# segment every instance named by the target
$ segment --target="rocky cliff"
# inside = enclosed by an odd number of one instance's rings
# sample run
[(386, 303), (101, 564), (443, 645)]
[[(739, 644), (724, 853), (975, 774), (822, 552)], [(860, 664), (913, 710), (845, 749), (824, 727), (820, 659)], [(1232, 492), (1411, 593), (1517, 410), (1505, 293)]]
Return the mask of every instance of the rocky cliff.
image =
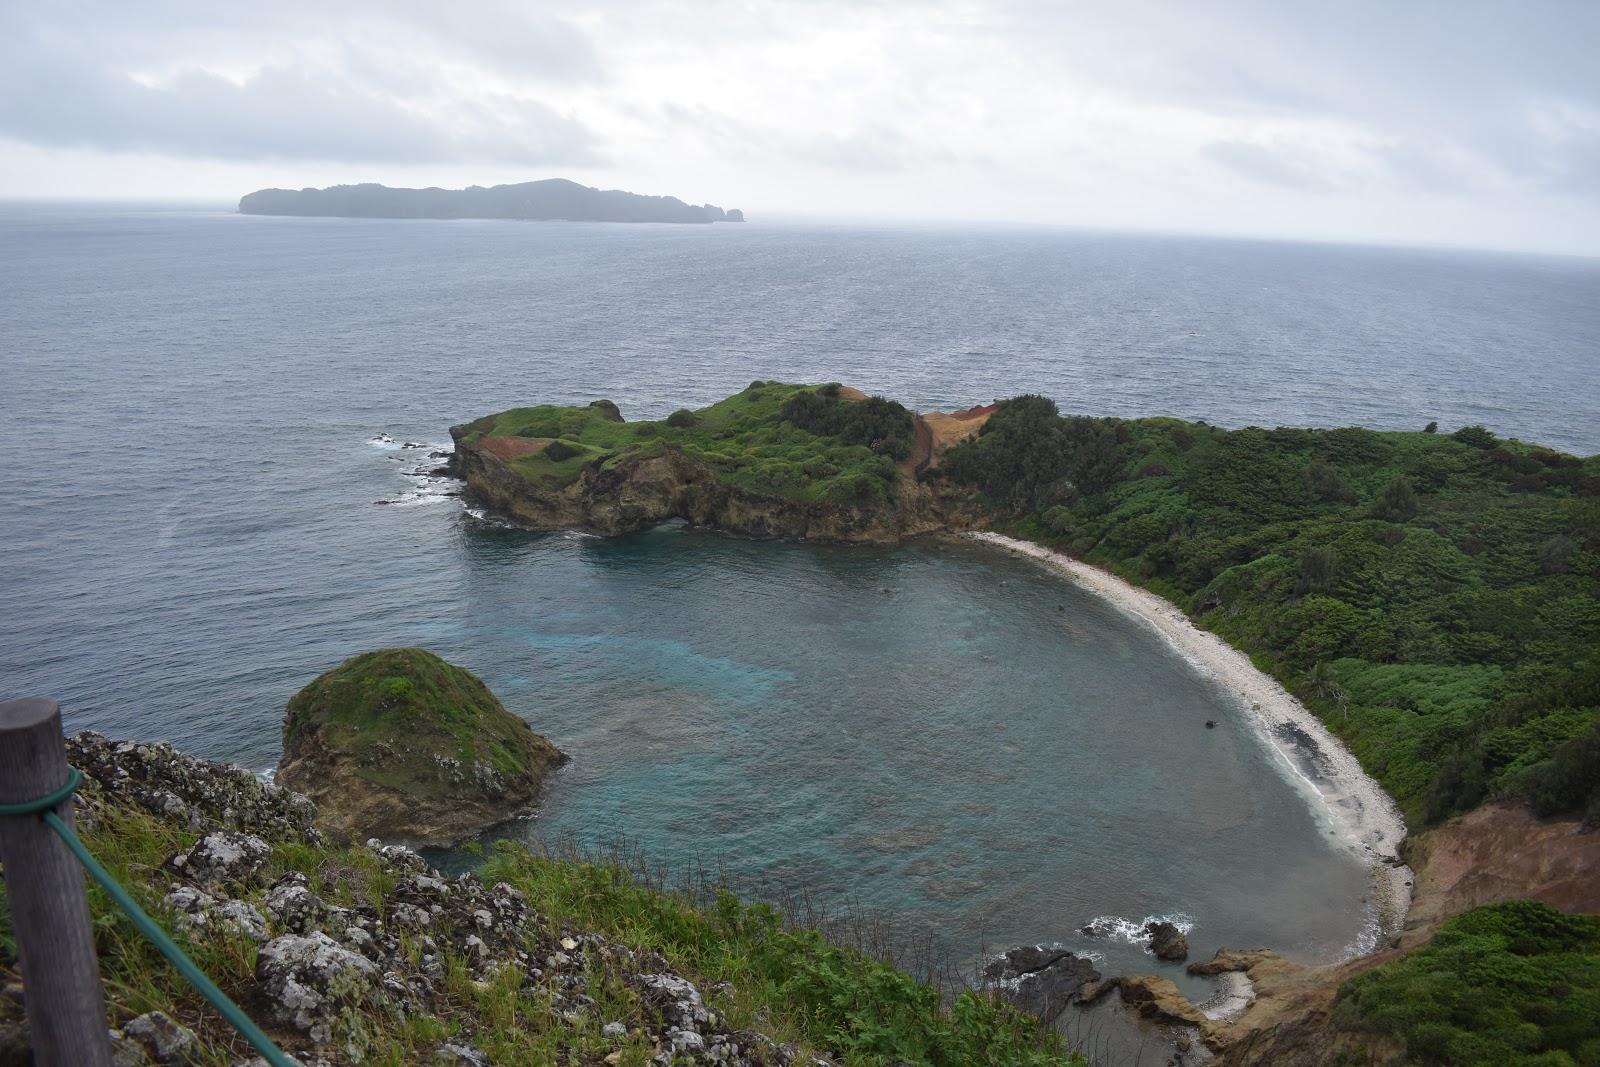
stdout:
[(634, 457), (612, 465), (587, 467), (568, 485), (552, 485), (521, 475), (510, 461), (503, 439), (489, 438), (466, 444), (458, 437), (453, 470), (465, 481), (464, 499), (536, 531), (571, 529), (613, 536), (636, 532), (675, 519), (744, 536), (868, 543), (894, 543), (911, 536), (950, 528), (950, 513), (926, 487), (911, 483), (897, 487), (894, 499), (858, 504), (788, 499), (743, 489), (724, 480), (711, 465), (681, 450), (669, 448), (659, 455)]
[(662, 422), (624, 423), (614, 403), (599, 400), (585, 407), (542, 407), (515, 409), (451, 428), (456, 447), (451, 469), (466, 482), (465, 500), (533, 530), (575, 529), (610, 536), (632, 533), (674, 518), (744, 536), (887, 544), (934, 531), (973, 528), (982, 518), (972, 493), (916, 477), (931, 458), (930, 439), (919, 419), (900, 405), (838, 386), (800, 386), (758, 381), (742, 392), (700, 411), (681, 410)]

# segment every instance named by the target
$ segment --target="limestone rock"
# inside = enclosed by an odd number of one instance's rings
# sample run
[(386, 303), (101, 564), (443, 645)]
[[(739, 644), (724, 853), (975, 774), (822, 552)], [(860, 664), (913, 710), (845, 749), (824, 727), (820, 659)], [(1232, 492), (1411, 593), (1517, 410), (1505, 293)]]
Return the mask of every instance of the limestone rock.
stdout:
[(321, 931), (307, 935), (283, 935), (263, 946), (258, 955), (257, 978), (277, 1020), (298, 1030), (320, 1045), (332, 1043), (336, 1038), (352, 1042), (357, 1057), (364, 1042), (360, 1033), (354, 1033), (347, 1012), (388, 1008), (390, 996), (381, 984), (379, 971), (367, 958), (341, 946)]
[(122, 1027), (123, 1036), (141, 1045), (155, 1063), (162, 1065), (189, 1063), (191, 1054), (197, 1051), (197, 1041), (194, 1032), (180, 1025), (160, 1011), (152, 1011), (136, 1017)]

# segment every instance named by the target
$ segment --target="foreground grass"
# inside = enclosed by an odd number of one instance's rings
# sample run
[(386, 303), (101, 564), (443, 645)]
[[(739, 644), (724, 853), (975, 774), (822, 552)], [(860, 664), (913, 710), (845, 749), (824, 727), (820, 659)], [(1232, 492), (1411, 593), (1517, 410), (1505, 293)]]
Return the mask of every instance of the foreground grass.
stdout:
[(787, 928), (776, 911), (764, 905), (743, 905), (728, 891), (717, 892), (714, 907), (698, 908), (683, 897), (640, 886), (624, 868), (556, 861), (504, 843), (482, 872), (487, 881), (507, 881), (529, 893), (533, 907), (567, 917), (574, 926), (606, 931), (631, 946), (659, 951), (686, 973), (700, 975), (707, 983), (730, 982), (736, 991), (726, 1010), (743, 1025), (783, 1034), (856, 1064), (1002, 1065), (1075, 1063), (1055, 1033), (1041, 1032), (1033, 1021), (983, 996), (964, 991), (946, 1005), (937, 989), (856, 951), (832, 944), (815, 930)]
[[(1011, 1065), (1081, 1064), (1056, 1035), (1004, 1005), (966, 992), (948, 1001), (938, 990), (862, 953), (833, 944), (814, 930), (786, 927), (776, 912), (762, 905), (744, 905), (724, 890), (709, 908), (698, 907), (685, 896), (649, 887), (620, 867), (540, 857), (517, 845), (501, 842), (483, 868), (485, 882), (506, 881), (526, 894), (555, 937), (562, 930), (590, 931), (637, 950), (657, 951), (707, 995), (707, 1003), (737, 1027), (754, 1029), (807, 1053), (850, 1064)], [(433, 1016), (366, 1020), (366, 1063), (397, 1067), (423, 1061), (442, 1040), (464, 1035), (499, 1063), (646, 1065), (654, 1051), (634, 1027), (647, 1013), (633, 988), (603, 963), (591, 965), (586, 992), (598, 1002), (594, 1015), (566, 1019), (551, 1008), (549, 992), (510, 967), (488, 982), (474, 981), (466, 959), (443, 952), (449, 1008)], [(249, 1051), (97, 889), (89, 891), (95, 934), (113, 1025), (147, 1011), (160, 1009), (196, 1031), (203, 1043), (196, 1062), (221, 1067)], [(108, 805), (82, 837), (149, 913), (161, 918), (168, 881), (161, 864), (198, 837), (142, 812)], [(276, 843), (265, 883), (288, 871), (304, 872), (317, 895), (338, 906), (379, 908), (397, 878), (369, 849), (317, 846), (292, 841)], [(241, 936), (190, 938), (179, 932), (176, 939), (228, 994), (265, 1024), (264, 1007), (254, 991), (256, 944)], [(15, 968), (15, 942), (0, 890), (0, 967)], [(631, 1030), (624, 1040), (602, 1036), (599, 1020), (623, 1020)], [(21, 1017), (15, 1002), (0, 999), (0, 1019)], [(259, 904), (264, 887), (239, 897)], [(279, 1035), (290, 1050), (304, 1046), (290, 1035)]]
[(1500, 794), (1527, 797), (1541, 815), (1574, 812), (1600, 818), (1600, 459), (1579, 459), (1468, 427), (1453, 434), (1335, 429), (1229, 430), (1171, 419), (1118, 420), (1061, 417), (1047, 399), (1028, 396), (1004, 403), (978, 437), (946, 454), (938, 474), (979, 489), (1018, 534), (1095, 562), (1180, 604), (1201, 624), (1246, 652), (1321, 715), (1415, 823), (1438, 820)]
[(1403, 1043), (1408, 1063), (1479, 1065), (1502, 1067), (1592, 1067), (1600, 1064), (1600, 917), (1566, 915), (1540, 904), (1523, 901), (1485, 906), (1449, 921), (1429, 944), (1396, 961), (1351, 980), (1341, 990), (1333, 1022), (1342, 1029), (1385, 1034)]

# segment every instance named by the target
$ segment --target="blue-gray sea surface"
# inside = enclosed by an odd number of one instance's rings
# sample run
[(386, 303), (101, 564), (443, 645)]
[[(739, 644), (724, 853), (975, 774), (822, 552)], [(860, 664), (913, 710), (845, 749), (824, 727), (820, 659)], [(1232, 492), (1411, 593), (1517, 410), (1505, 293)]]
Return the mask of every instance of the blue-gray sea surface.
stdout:
[(0, 520), (0, 694), (58, 697), (72, 727), (156, 740), (266, 770), (277, 760), (282, 709), (294, 690), (350, 654), (384, 645), (421, 644), (479, 673), (508, 705), (571, 754), (539, 818), (511, 832), (631, 839), (669, 867), (699, 858), (752, 887), (887, 912), (958, 958), (1016, 941), (1057, 940), (1105, 952), (1113, 970), (1154, 966), (1136, 947), (1076, 933), (1094, 916), (1187, 915), (1197, 956), (1223, 945), (1270, 945), (1307, 959), (1336, 957), (1360, 936), (1365, 879), (1233, 706), (1144, 629), (1030, 564), (983, 548), (919, 544), (892, 550), (741, 541), (673, 527), (618, 541), (529, 534), (475, 522), (423, 470), (451, 424), (514, 404), (612, 397), (631, 418), (715, 400), (757, 378), (849, 382), (929, 410), (1035, 390), (1087, 414), (1174, 414), (1227, 424), (1416, 426), (1473, 423), (1580, 453), (1600, 449), (1600, 265), (1593, 261), (1060, 232), (294, 220), (190, 210), (0, 207), (0, 446), (7, 468)]

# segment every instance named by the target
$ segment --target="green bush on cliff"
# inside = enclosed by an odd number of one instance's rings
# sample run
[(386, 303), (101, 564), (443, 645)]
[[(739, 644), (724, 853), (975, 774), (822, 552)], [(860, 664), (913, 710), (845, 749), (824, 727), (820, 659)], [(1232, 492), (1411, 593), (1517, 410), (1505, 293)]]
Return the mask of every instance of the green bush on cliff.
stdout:
[(1600, 684), (1600, 465), (1600, 457), (1579, 459), (1468, 427), (1452, 435), (1346, 429), (1227, 429), (1163, 418), (1127, 420), (1064, 417), (1045, 397), (1027, 396), (1004, 402), (978, 436), (945, 454), (937, 474), (976, 488), (1024, 535), (1103, 565), (1174, 600), (1307, 699), (1415, 820), (1444, 818), (1498, 793), (1528, 796), (1542, 813), (1600, 811)]
[(786, 401), (782, 413), (785, 420), (820, 437), (836, 437), (851, 444), (864, 446), (900, 461), (908, 458), (912, 448), (915, 426), (914, 415), (899, 403), (880, 397), (871, 397), (857, 402), (839, 399), (839, 387), (833, 384), (814, 391), (801, 391)]
[(770, 906), (744, 904), (726, 890), (712, 890), (702, 902), (643, 884), (626, 868), (553, 859), (504, 841), (480, 874), (487, 881), (503, 880), (528, 893), (530, 905), (581, 927), (608, 931), (625, 930), (631, 946), (659, 951), (684, 972), (734, 984), (740, 1003), (815, 1047), (854, 1065), (926, 1064), (932, 1067), (1083, 1064), (1068, 1052), (1059, 1035), (999, 1002), (964, 991), (947, 1004), (937, 989), (856, 950), (832, 943), (814, 929), (788, 926)]
[(1408, 1063), (1548, 1067), (1600, 1064), (1600, 917), (1565, 914), (1533, 901), (1515, 901), (1478, 908), (1449, 921), (1425, 947), (1350, 980), (1341, 989), (1332, 1020), (1341, 1030), (1384, 1034), (1403, 1043)]

